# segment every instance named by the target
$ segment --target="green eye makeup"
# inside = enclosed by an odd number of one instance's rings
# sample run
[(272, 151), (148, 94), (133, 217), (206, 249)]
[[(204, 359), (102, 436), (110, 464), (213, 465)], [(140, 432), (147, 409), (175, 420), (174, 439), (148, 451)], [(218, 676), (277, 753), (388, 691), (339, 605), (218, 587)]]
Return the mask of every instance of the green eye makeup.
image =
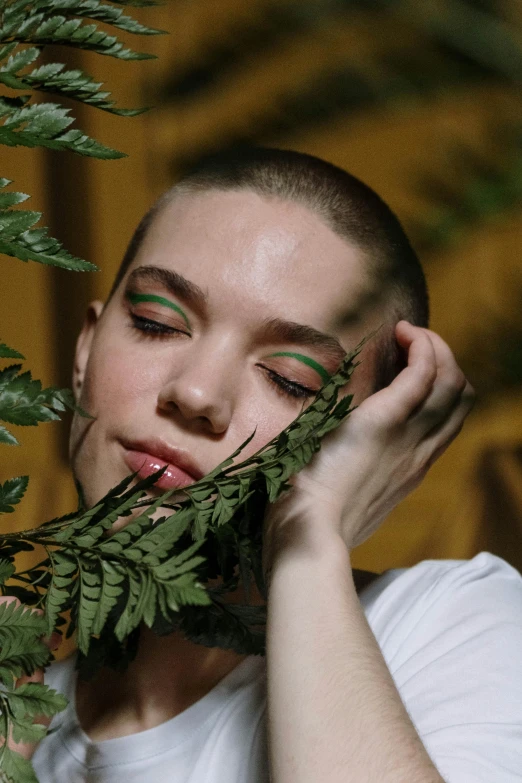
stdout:
[(170, 308), (182, 316), (189, 330), (191, 330), (190, 324), (187, 317), (181, 308), (173, 302), (168, 299), (158, 295), (150, 294), (126, 293), (126, 298), (133, 304), (137, 304), (141, 302), (154, 302)]
[(321, 378), (324, 384), (329, 383), (331, 376), (319, 363), (307, 356), (291, 352), (278, 352), (270, 355), (271, 356), (286, 356), (294, 358), (304, 363), (316, 371)]

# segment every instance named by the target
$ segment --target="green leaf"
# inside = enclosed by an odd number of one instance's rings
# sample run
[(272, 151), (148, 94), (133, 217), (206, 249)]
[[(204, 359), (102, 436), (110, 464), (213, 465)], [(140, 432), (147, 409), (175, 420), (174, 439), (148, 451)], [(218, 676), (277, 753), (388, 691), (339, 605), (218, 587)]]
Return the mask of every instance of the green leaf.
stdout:
[[(66, 708), (67, 701), (62, 695), (42, 684), (36, 683), (26, 683), (13, 690), (4, 690), (0, 696), (0, 703), (2, 711), (1, 724), (1, 734), (3, 741), (8, 734), (8, 727), (12, 732), (12, 739), (16, 742), (35, 742), (43, 738), (47, 732), (46, 726), (33, 722), (40, 715), (51, 717)], [(14, 783), (29, 783), (36, 780), (31, 764), (16, 753), (4, 742), (0, 752), (0, 765), (2, 780), (8, 780)]]
[(6, 99), (0, 98), (0, 116), (5, 117), (4, 123), (0, 127), (0, 144), (11, 146), (44, 147), (55, 150), (68, 150), (82, 155), (104, 159), (114, 159), (126, 157), (125, 154), (103, 145), (76, 129), (70, 130), (64, 130), (73, 122), (73, 118), (69, 117), (70, 109), (66, 109), (54, 103), (37, 103), (13, 108)]
[[(0, 343), (0, 358), (14, 358), (23, 359), (25, 358), (22, 354), (3, 343)], [(0, 196), (1, 199), (1, 193)]]
[(13, 445), (19, 445), (18, 441), (6, 428), (0, 425), (0, 444)]
[[(94, 271), (98, 268), (91, 263), (75, 257), (66, 252), (56, 239), (48, 237), (46, 228), (31, 228), (41, 217), (41, 213), (32, 211), (27, 212), (19, 210), (11, 211), (6, 207), (25, 201), (27, 197), (24, 193), (11, 192), (13, 193), (0, 193), (0, 252), (10, 256), (16, 257), (23, 261), (36, 261), (40, 263), (57, 266), (74, 271)], [(6, 187), (12, 182), (2, 177), (0, 181), (0, 190)], [(12, 358), (24, 358), (19, 355)]]
[(21, 365), (11, 365), (0, 372), (0, 419), (11, 424), (23, 426), (33, 426), (41, 422), (60, 419), (59, 412), (64, 411), (64, 405), (74, 410), (76, 406), (68, 390), (59, 390), (52, 387), (41, 389), (41, 381), (33, 380), (30, 371), (20, 373)]
[[(3, 602), (0, 603), (0, 637), (11, 632), (14, 628), (17, 631), (21, 630), (37, 637), (43, 635), (45, 628), (45, 623), (42, 616), (28, 609), (22, 605), (17, 605), (14, 601), (9, 603)], [(3, 649), (0, 649), (0, 658), (3, 653)]]
[(27, 476), (20, 476), (7, 480), (2, 486), (0, 483), (0, 513), (9, 513), (14, 511), (13, 506), (20, 502), (27, 488), (29, 477)]
[(231, 649), (241, 654), (265, 654), (265, 642), (266, 608), (262, 606), (246, 606), (239, 604), (227, 604), (214, 597), (211, 606), (193, 607), (184, 610), (181, 616), (181, 627), (183, 634), (193, 642), (210, 646), (218, 646), (224, 649)]
[(130, 33), (144, 35), (151, 35), (164, 34), (165, 31), (160, 30), (146, 26), (131, 17), (123, 15), (123, 10), (99, 1), (100, 0), (51, 0), (51, 2), (40, 4), (38, 9), (47, 8), (54, 13), (58, 12), (71, 13), (77, 16), (88, 18), (103, 22)]
[[(61, 0), (57, 0), (56, 5), (48, 6), (45, 13), (29, 13), (22, 22), (9, 20), (0, 30), (0, 37), (9, 37), (18, 42), (38, 45), (53, 44), (60, 44), (91, 51), (125, 60), (155, 59), (155, 55), (138, 52), (128, 48), (115, 36), (100, 30), (95, 23), (86, 24), (80, 19), (73, 19), (61, 14), (49, 15), (48, 11), (50, 7), (58, 9)], [(130, 31), (153, 35), (164, 32), (142, 26), (127, 17), (122, 17), (110, 23), (116, 26), (135, 27)], [(87, 17), (95, 15), (95, 3), (75, 3), (77, 9), (67, 8), (65, 2), (60, 10)], [(99, 3), (97, 8), (100, 15), (110, 15), (110, 6)], [(92, 11), (88, 12), (90, 4)]]
[(15, 237), (15, 236), (24, 232), (33, 226), (40, 219), (40, 213), (32, 211), (18, 210), (16, 211), (2, 211), (0, 214), (0, 235), (2, 239)]
[(102, 582), (101, 576), (98, 572), (88, 571), (80, 569), (80, 577), (79, 600), (77, 624), (78, 624), (78, 646), (81, 651), (85, 653), (87, 652), (94, 622), (98, 613), (98, 605), (103, 599), (101, 592)]
[(15, 192), (9, 193), (0, 193), (0, 209), (3, 210), (16, 205), (23, 202), (30, 197), (26, 194)]
[(2, 774), (2, 782), (7, 781), (10, 783), (39, 783), (34, 771), (31, 762), (23, 757), (18, 753), (12, 750), (5, 744), (0, 750), (0, 767)]
[(134, 611), (140, 597), (140, 594), (145, 588), (143, 581), (146, 575), (139, 572), (135, 573), (128, 573), (128, 579), (126, 587), (127, 601), (115, 627), (114, 631), (116, 638), (120, 641), (132, 630), (137, 627), (138, 621), (131, 628), (131, 622)]
[(8, 615), (5, 609), (0, 616), (0, 679), (6, 686), (13, 686), (15, 679), (24, 675), (30, 675), (37, 669), (46, 665), (50, 656), (50, 651), (41, 640), (45, 627), (45, 623), (41, 615), (37, 615), (25, 607), (21, 606), (16, 607), (14, 603), (1, 604), (2, 607), (6, 606), (13, 614)]
[(13, 50), (18, 45), (16, 42), (13, 42), (2, 45), (0, 43), (0, 61), (3, 60), (10, 55)]
[(124, 568), (108, 561), (101, 561), (103, 572), (103, 583), (101, 593), (102, 596), (97, 606), (96, 612), (92, 621), (91, 634), (100, 634), (107, 621), (109, 614), (116, 604), (119, 597), (122, 593), (122, 583), (125, 578), (125, 573)]
[(59, 267), (73, 271), (95, 271), (99, 268), (89, 262), (69, 254), (56, 239), (47, 236), (47, 228), (40, 228), (24, 232), (14, 239), (4, 240), (0, 231), (0, 253), (17, 258), (23, 261), (34, 261), (40, 263)]
[(11, 714), (10, 719), (13, 742), (26, 742), (30, 743), (37, 742), (44, 738), (47, 733), (47, 728), (45, 725), (18, 719)]
[(21, 49), (11, 55), (6, 63), (0, 67), (0, 74), (5, 73), (9, 73), (13, 74), (34, 62), (40, 54), (40, 50), (35, 47), (29, 47), (31, 48)]
[(65, 580), (53, 574), (51, 584), (47, 592), (45, 602), (45, 615), (47, 622), (45, 630), (46, 634), (50, 635), (56, 626), (57, 619), (61, 612), (65, 610), (69, 596), (68, 590), (61, 587), (64, 583), (68, 586), (72, 583), (72, 579)]
[(65, 96), (83, 103), (120, 116), (135, 116), (143, 113), (146, 109), (124, 109), (115, 107), (115, 101), (109, 98), (110, 92), (100, 90), (102, 83), (96, 82), (88, 75), (79, 69), (65, 70), (65, 65), (61, 63), (47, 63), (25, 75), (14, 75), (10, 72), (4, 74), (0, 68), (0, 81), (12, 89), (25, 90), (37, 90)]
[(10, 560), (4, 559), (0, 559), (0, 585), (4, 585), (6, 581), (10, 578), (15, 571), (14, 563)]
[(67, 700), (63, 695), (43, 684), (37, 683), (27, 683), (19, 685), (11, 695), (10, 704), (11, 708), (20, 713), (20, 712), (34, 719), (39, 716), (51, 717), (57, 713), (65, 709), (67, 705)]

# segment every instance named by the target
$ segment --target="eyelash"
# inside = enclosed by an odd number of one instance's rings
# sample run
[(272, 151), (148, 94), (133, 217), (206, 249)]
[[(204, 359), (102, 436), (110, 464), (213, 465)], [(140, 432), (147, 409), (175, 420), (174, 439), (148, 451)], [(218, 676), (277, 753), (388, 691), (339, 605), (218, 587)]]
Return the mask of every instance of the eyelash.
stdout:
[(132, 321), (132, 327), (143, 333), (158, 335), (168, 335), (176, 333), (189, 335), (189, 333), (147, 318), (131, 313), (130, 314)]
[(316, 391), (309, 388), (293, 382), (291, 382), (274, 372), (265, 368), (269, 382), (273, 384), (278, 392), (291, 397), (305, 399), (317, 395)]
[[(263, 366), (259, 365), (265, 369), (269, 382), (275, 387), (276, 391), (284, 396), (288, 396), (299, 399), (305, 399), (316, 395), (317, 391), (296, 383), (292, 382)], [(147, 318), (130, 313), (132, 321), (131, 327), (143, 333), (151, 335), (165, 336), (176, 333), (183, 334), (188, 334), (188, 333)]]

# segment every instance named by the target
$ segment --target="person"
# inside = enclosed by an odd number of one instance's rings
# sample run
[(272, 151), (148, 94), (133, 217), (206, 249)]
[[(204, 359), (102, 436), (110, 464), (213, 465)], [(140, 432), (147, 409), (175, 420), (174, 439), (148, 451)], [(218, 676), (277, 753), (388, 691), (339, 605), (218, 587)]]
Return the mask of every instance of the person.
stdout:
[(522, 577), (507, 562), (485, 551), (468, 560), (430, 560), (378, 574), (358, 573), (351, 566), (351, 552), (380, 526), (392, 508), (414, 488), (459, 432), (473, 402), (473, 391), (446, 343), (428, 327), (428, 300), (422, 268), (395, 215), (370, 188), (330, 163), (297, 152), (257, 149), (205, 161), (160, 199), (137, 227), (106, 303), (91, 303), (78, 341), (73, 376), (75, 399), (96, 418), (74, 417), (71, 434), (71, 465), (89, 507), (134, 469), (140, 478), (167, 465), (157, 489), (183, 487), (206, 475), (257, 430), (240, 459), (245, 459), (289, 425), (359, 341), (375, 330), (344, 393), (353, 393), (357, 409), (323, 440), (322, 447), (276, 502), (268, 505), (263, 528), (263, 562), (268, 583), (266, 658), (195, 644), (177, 632), (161, 638), (143, 627), (137, 656), (124, 674), (102, 669), (88, 684), (77, 679), (73, 657), (50, 665), (44, 680), (68, 696), (69, 708), (53, 720), (54, 731), (34, 750), (33, 764), (40, 783), (149, 783), (318, 783), (512, 783), (522, 780)]

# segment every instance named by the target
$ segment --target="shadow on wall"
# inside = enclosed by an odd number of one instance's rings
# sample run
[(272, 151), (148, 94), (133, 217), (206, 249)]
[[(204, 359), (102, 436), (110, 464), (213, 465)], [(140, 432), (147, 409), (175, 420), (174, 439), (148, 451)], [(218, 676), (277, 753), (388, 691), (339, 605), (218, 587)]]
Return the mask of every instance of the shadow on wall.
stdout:
[(494, 552), (522, 572), (522, 441), (512, 446), (491, 447), (486, 449), (480, 457), (476, 472), (476, 483), (482, 498), (482, 531), (479, 544), (479, 549)]

